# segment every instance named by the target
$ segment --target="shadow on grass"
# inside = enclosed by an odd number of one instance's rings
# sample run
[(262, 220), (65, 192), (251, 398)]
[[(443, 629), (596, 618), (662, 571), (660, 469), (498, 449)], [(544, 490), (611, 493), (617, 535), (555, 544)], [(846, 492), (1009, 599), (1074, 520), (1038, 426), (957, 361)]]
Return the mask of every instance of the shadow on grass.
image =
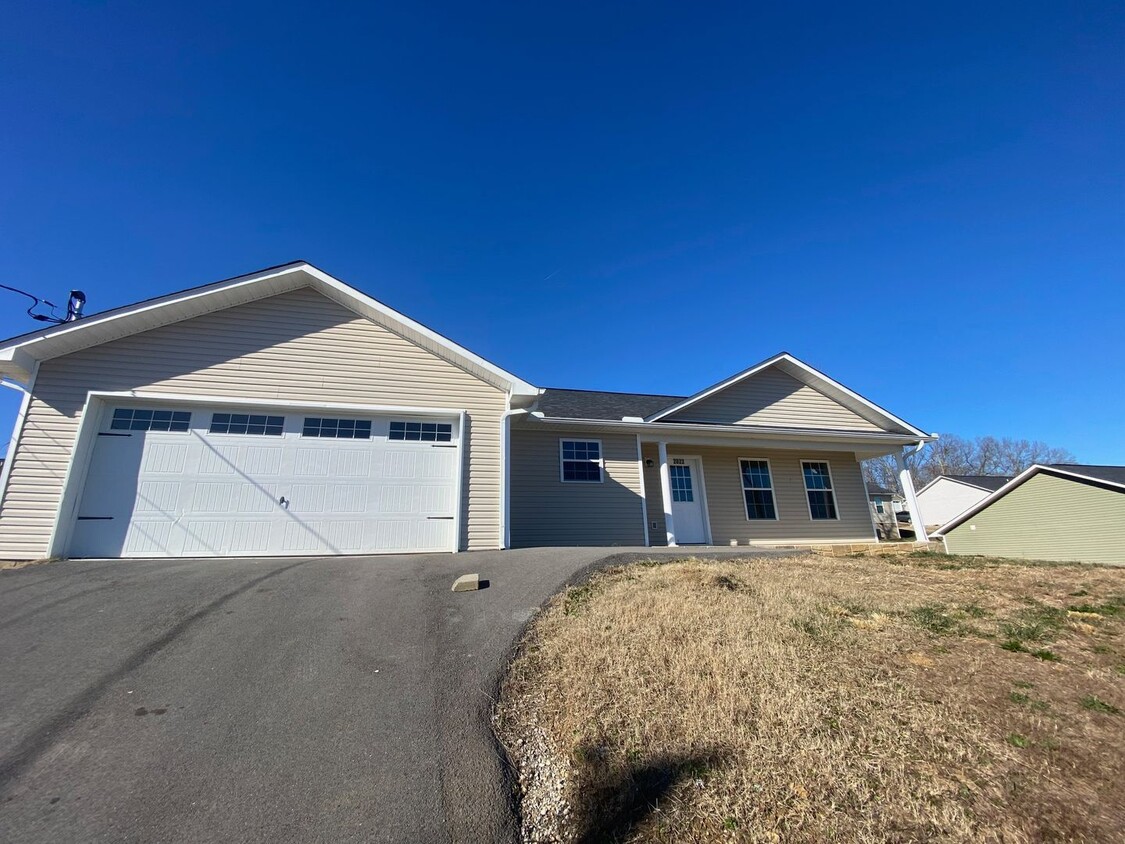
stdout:
[(706, 777), (709, 771), (719, 763), (717, 756), (713, 754), (704, 756), (667, 756), (659, 757), (642, 766), (631, 768), (615, 778), (609, 777), (603, 779), (588, 793), (590, 809), (586, 828), (577, 840), (583, 844), (609, 844), (623, 840), (640, 824), (659, 808), (661, 801), (678, 785), (686, 780)]

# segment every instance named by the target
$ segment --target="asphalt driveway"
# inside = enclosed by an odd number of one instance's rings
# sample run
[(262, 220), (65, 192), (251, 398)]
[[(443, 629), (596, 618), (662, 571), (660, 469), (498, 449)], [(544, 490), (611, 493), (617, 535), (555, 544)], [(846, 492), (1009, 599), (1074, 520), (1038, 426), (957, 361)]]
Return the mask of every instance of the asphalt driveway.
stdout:
[[(511, 644), (534, 608), (583, 568), (610, 552), (605, 549), (540, 549), (499, 553), (361, 558), (64, 562), (0, 573), (0, 841), (500, 841), (513, 839), (516, 827), (487, 720), (494, 681)], [(470, 570), (491, 581), (488, 589), (474, 593), (450, 593), (452, 578)]]

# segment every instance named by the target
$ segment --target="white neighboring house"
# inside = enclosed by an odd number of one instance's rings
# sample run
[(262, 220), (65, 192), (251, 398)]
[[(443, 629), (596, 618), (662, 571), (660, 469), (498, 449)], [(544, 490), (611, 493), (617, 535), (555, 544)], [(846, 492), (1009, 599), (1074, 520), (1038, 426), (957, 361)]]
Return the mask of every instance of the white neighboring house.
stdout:
[(1012, 479), (1010, 476), (970, 475), (940, 475), (917, 492), (917, 498), (923, 521), (926, 526), (934, 526), (943, 525), (983, 500)]

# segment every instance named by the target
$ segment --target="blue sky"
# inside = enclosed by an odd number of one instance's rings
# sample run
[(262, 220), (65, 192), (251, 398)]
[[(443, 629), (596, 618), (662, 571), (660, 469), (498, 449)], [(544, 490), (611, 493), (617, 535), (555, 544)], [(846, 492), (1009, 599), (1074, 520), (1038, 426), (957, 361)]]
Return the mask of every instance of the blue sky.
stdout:
[[(302, 257), (539, 385), (688, 394), (779, 350), (788, 350), (907, 419), (932, 431), (1029, 437), (1070, 448), (1084, 462), (1125, 463), (1125, 359), (1120, 342), (1125, 313), (1125, 9), (1121, 4), (605, 4), (198, 4), (7, 3), (0, 35), (0, 253), (4, 281), (62, 302), (71, 286), (84, 289), (93, 311)], [(30, 330), (21, 300), (0, 290), (0, 335)], [(0, 427), (11, 428), (17, 395), (0, 390)]]

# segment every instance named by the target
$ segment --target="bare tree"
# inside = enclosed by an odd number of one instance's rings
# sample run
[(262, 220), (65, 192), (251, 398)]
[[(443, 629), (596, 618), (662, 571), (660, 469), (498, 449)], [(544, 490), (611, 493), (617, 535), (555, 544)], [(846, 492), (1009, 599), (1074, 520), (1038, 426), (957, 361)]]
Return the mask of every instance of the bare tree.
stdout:
[[(947, 433), (907, 460), (915, 486), (919, 488), (940, 475), (991, 475), (1014, 476), (1035, 463), (1061, 463), (1074, 462), (1075, 456), (1066, 449), (1050, 446), (1040, 441), (986, 436), (971, 440)], [(901, 492), (894, 455), (865, 461), (863, 465), (864, 475), (868, 483)]]

